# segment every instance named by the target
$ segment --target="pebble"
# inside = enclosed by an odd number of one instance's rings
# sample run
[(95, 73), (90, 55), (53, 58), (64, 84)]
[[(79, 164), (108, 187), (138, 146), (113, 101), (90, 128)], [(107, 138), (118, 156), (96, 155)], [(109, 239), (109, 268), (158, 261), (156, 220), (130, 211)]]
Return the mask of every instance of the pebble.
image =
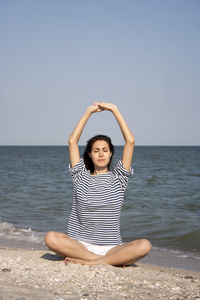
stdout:
[(194, 277), (192, 276), (185, 276), (184, 279), (194, 279)]
[(11, 272), (11, 269), (5, 268), (1, 270), (3, 271), (1, 272)]

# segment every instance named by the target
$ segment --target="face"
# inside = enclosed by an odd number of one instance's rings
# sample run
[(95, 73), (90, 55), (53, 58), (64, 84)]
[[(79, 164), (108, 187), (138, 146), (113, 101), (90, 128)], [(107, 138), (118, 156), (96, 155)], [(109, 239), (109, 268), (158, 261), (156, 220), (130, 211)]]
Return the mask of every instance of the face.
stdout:
[(91, 158), (94, 164), (95, 170), (99, 169), (104, 169), (107, 171), (108, 171), (107, 167), (110, 161), (112, 154), (110, 151), (110, 150), (109, 146), (107, 142), (103, 140), (98, 140), (93, 144), (91, 152), (89, 155)]

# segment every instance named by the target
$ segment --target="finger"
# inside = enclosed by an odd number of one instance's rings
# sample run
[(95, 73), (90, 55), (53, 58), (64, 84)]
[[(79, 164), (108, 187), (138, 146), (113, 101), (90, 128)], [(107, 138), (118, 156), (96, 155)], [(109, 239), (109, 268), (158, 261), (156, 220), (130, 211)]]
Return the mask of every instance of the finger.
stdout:
[(93, 104), (94, 110), (96, 112), (102, 112), (100, 111), (104, 110), (101, 105), (100, 102), (94, 102), (94, 106)]
[(109, 109), (109, 107), (108, 103), (102, 102), (101, 102), (99, 106), (101, 109), (106, 110), (104, 109)]
[(88, 108), (91, 110), (95, 110), (94, 111), (98, 109), (99, 109), (99, 105), (97, 105), (96, 103)]
[(109, 107), (111, 104), (109, 103), (101, 102), (100, 105), (101, 106)]

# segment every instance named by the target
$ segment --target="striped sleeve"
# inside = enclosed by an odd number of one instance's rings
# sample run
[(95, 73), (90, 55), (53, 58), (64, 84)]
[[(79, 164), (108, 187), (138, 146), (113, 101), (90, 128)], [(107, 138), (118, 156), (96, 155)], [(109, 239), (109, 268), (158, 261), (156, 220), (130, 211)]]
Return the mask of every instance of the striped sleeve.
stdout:
[(68, 169), (70, 173), (72, 181), (75, 187), (76, 187), (79, 182), (84, 174), (84, 173), (88, 172), (85, 166), (85, 164), (82, 158), (74, 167), (74, 169), (73, 167), (72, 169), (70, 164)]
[(121, 160), (120, 159), (117, 165), (113, 171), (113, 174), (114, 172), (115, 176), (117, 176), (121, 186), (122, 190), (125, 190), (127, 188), (128, 184), (128, 183), (130, 176), (134, 174), (134, 172), (133, 168), (130, 168), (130, 171), (127, 171), (124, 167)]

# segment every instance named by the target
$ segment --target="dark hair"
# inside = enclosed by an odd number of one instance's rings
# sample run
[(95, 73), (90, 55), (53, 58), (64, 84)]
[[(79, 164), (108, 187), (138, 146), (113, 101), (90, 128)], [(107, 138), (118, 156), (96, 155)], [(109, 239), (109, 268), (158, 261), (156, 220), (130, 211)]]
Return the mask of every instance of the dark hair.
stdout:
[(91, 154), (92, 147), (94, 143), (98, 140), (103, 140), (107, 142), (109, 146), (110, 151), (112, 154), (110, 158), (110, 160), (107, 167), (108, 167), (108, 170), (110, 170), (111, 163), (114, 152), (114, 147), (112, 143), (110, 138), (108, 136), (102, 135), (97, 135), (87, 141), (87, 144), (84, 152), (83, 155), (84, 162), (87, 169), (92, 173), (94, 172), (94, 165), (92, 160), (89, 155), (90, 152)]

